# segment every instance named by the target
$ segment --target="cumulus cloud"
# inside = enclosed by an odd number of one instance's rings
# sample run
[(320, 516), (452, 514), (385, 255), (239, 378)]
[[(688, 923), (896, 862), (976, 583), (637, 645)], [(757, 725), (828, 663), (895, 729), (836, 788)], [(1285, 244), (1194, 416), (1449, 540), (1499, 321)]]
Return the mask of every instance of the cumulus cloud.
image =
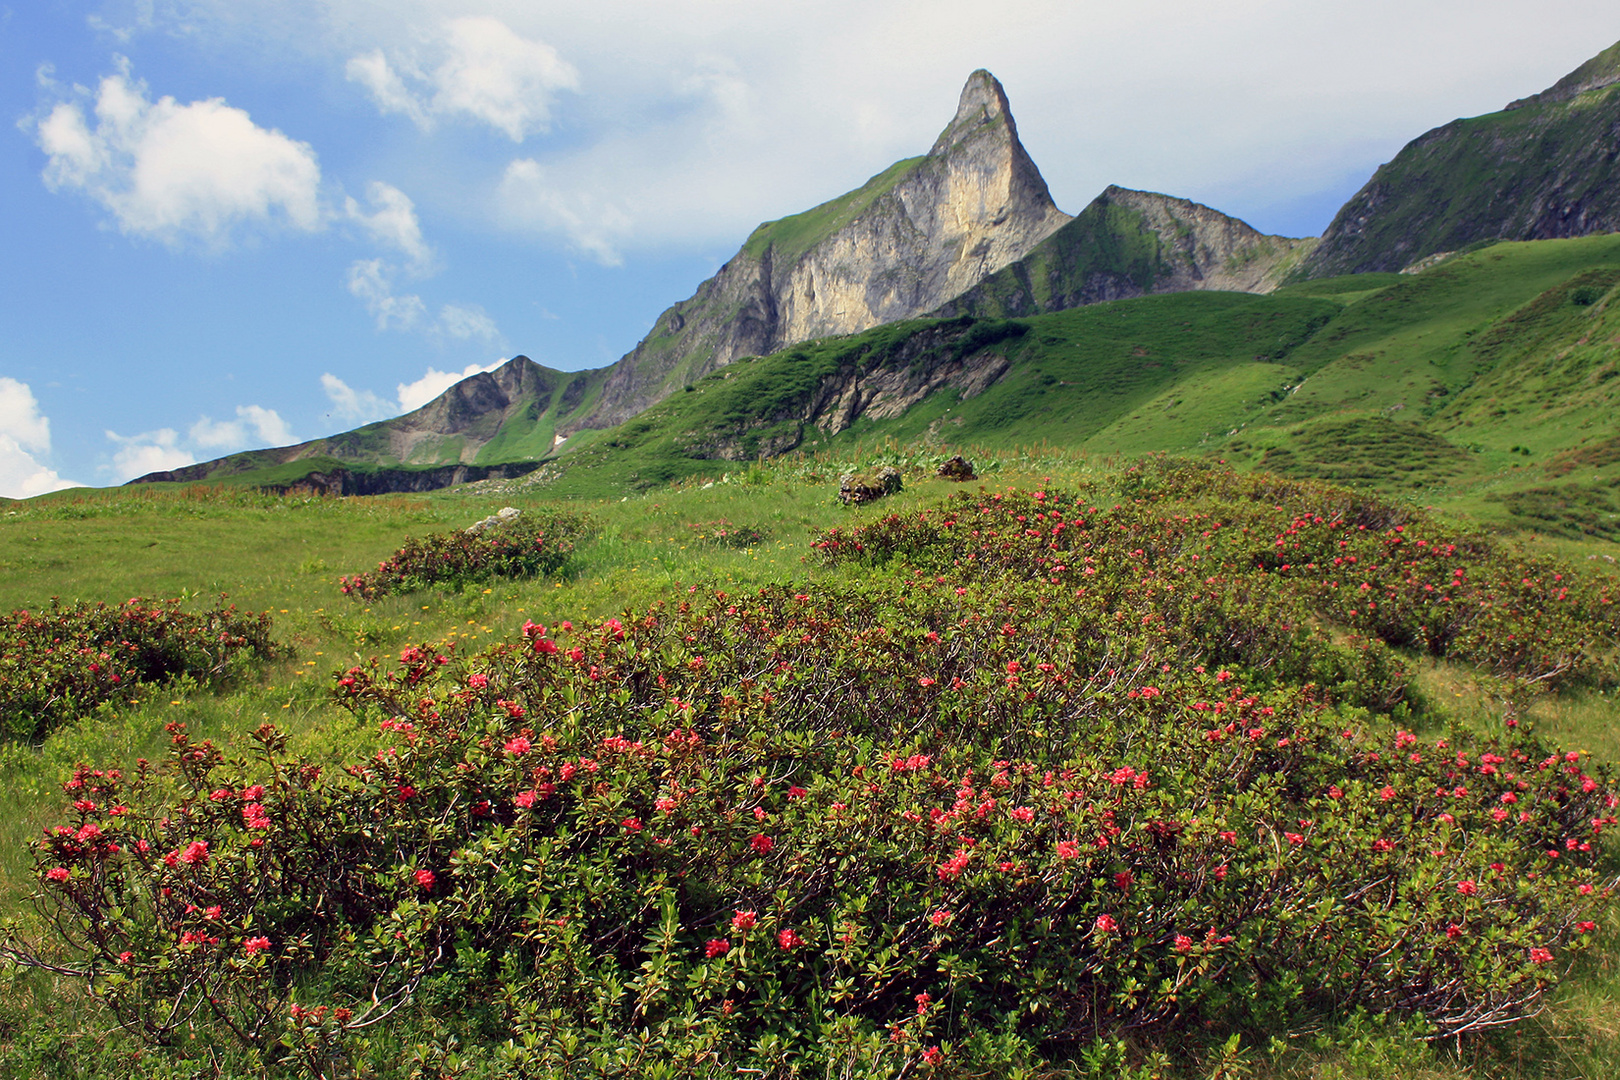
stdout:
[(104, 434), (116, 446), (111, 465), (102, 467), (118, 484), (152, 472), (174, 470), (197, 462), (197, 457), (179, 444), (180, 434), (172, 428), (163, 428), (130, 436), (121, 436), (109, 429)]
[(420, 296), (408, 293), (395, 293), (394, 282), (397, 270), (381, 258), (357, 261), (348, 268), (347, 285), (349, 292), (362, 301), (374, 319), (378, 330), (409, 330), (417, 327), (426, 316), (427, 309)]
[(215, 421), (204, 415), (189, 430), (191, 442), (200, 447), (228, 451), (245, 448), (254, 444), (261, 446), (284, 446), (295, 441), (289, 425), (275, 411), (256, 405), (248, 405), (235, 408), (237, 419), (233, 421)]
[(323, 390), (333, 407), (333, 415), (345, 422), (366, 423), (398, 414), (391, 405), (369, 390), (357, 390), (349, 386), (345, 381), (330, 373), (323, 373), (320, 380)]
[(433, 261), (433, 252), (425, 242), (413, 201), (401, 190), (384, 182), (376, 181), (369, 185), (367, 196), (372, 208), (369, 212), (350, 196), (345, 201), (346, 215), (357, 223), (376, 241), (405, 255), (413, 272), (425, 273)]
[(354, 388), (336, 375), (325, 373), (321, 376), (321, 385), (333, 408), (333, 414), (343, 421), (364, 423), (404, 414), (425, 405), (456, 383), (479, 373), (493, 371), (505, 363), (506, 359), (497, 359), (487, 364), (470, 364), (460, 371), (441, 371), (431, 366), (418, 379), (397, 384), (395, 399), (390, 402), (371, 390)]
[(494, 319), (479, 305), (445, 304), (441, 308), (436, 324), (439, 333), (462, 340), (478, 339), (487, 342), (493, 342), (502, 338)]
[(577, 249), (604, 265), (614, 266), (622, 264), (621, 246), (632, 234), (634, 223), (629, 214), (588, 187), (566, 181), (554, 183), (543, 167), (533, 159), (524, 158), (512, 161), (504, 171), (499, 190), (503, 211), (509, 223), (534, 230), (561, 234)]
[(48, 454), (50, 450), (49, 421), (40, 411), (29, 385), (7, 377), (0, 377), (0, 497), (23, 498), (82, 485), (61, 477), (56, 471), (41, 463), (36, 456)]
[(461, 380), (483, 372), (492, 371), (505, 363), (505, 359), (498, 359), (486, 365), (469, 364), (460, 372), (442, 372), (430, 366), (422, 377), (412, 382), (397, 384), (397, 398), (401, 414), (423, 406)]
[(48, 159), (42, 178), (52, 191), (80, 191), (109, 211), (123, 232), (175, 245), (191, 239), (215, 247), (228, 243), (238, 228), (277, 226), (313, 232), (323, 225), (318, 198), (320, 170), (312, 147), (254, 123), (248, 113), (216, 97), (182, 104), (167, 96), (151, 101), (145, 82), (132, 78), (128, 61), (119, 57), (117, 71), (101, 80), (88, 116), (79, 100), (58, 101), (35, 127), (36, 140)]
[(554, 100), (559, 91), (579, 89), (578, 72), (545, 42), (520, 36), (499, 19), (479, 15), (449, 19), (443, 26), (442, 58), (429, 71), (411, 53), (391, 59), (380, 49), (351, 58), (346, 67), (348, 77), (366, 88), (382, 112), (404, 114), (425, 130), (431, 128), (438, 118), (463, 116), (489, 125), (519, 144), (530, 134), (550, 130)]

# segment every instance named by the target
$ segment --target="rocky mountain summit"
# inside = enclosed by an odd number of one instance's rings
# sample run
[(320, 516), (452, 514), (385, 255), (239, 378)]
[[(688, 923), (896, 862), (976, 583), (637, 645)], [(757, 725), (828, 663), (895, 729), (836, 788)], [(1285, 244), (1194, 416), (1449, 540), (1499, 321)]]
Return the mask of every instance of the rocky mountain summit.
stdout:
[(1542, 93), (1516, 101), (1497, 113), (1455, 121), (1421, 135), (1383, 166), (1339, 212), (1302, 268), (1301, 277), (1320, 277), (1411, 268), (1434, 256), (1493, 241), (1553, 239), (1620, 230), (1620, 45), (1615, 44)]
[(1021, 144), (1004, 89), (990, 73), (980, 69), (967, 79), (955, 115), (926, 155), (898, 162), (857, 190), (800, 214), (759, 226), (734, 257), (688, 299), (666, 310), (646, 338), (609, 370), (599, 403), (576, 427), (605, 427), (624, 421), (670, 393), (741, 356), (763, 355), (808, 339), (854, 332), (929, 312), (1026, 254), (1070, 219), (1053, 204), (1045, 181)]
[(1035, 247), (1029, 254), (988, 277), (939, 309), (935, 314), (989, 317), (1023, 316), (1154, 293), (1214, 290), (1256, 293), (1270, 293), (1315, 245), (1315, 238), (1297, 239), (1262, 234), (1242, 221), (1187, 199), (1110, 186), (1079, 214)]

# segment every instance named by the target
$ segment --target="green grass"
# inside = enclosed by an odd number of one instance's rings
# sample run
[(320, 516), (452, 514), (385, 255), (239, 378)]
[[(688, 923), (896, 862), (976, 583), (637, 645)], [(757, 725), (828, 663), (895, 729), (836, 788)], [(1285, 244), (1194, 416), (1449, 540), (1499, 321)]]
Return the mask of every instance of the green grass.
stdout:
[(929, 159), (924, 155), (899, 161), (871, 178), (859, 188), (801, 213), (765, 223), (755, 229), (743, 246), (743, 252), (755, 259), (761, 258), (768, 249), (772, 252), (773, 261), (780, 267), (789, 267), (815, 246), (852, 222), (880, 198), (888, 193)]
[[(234, 753), (245, 753), (250, 730), (268, 718), (292, 733), (297, 748), (335, 765), (372, 752), (375, 740), (325, 698), (334, 672), (421, 640), (473, 650), (516, 637), (524, 621), (590, 620), (682, 594), (696, 582), (743, 594), (769, 582), (814, 581), (831, 573), (809, 557), (808, 539), (815, 531), (929, 503), (958, 487), (908, 468), (905, 491), (872, 507), (842, 508), (835, 499), (837, 473), (873, 461), (925, 464), (939, 454), (890, 444), (852, 452), (787, 457), (767, 464), (729, 465), (725, 482), (690, 481), (624, 496), (570, 502), (600, 520), (601, 534), (570, 571), (555, 578), (394, 597), (366, 606), (337, 594), (336, 575), (371, 567), (409, 535), (460, 526), (505, 505), (544, 506), (546, 490), (508, 481), (400, 499), (281, 499), (234, 488), (76, 490), (9, 505), (0, 520), (0, 607), (38, 606), (50, 597), (116, 601), (134, 594), (195, 596), (204, 604), (222, 590), (245, 608), (268, 608), (295, 654), (266, 668), (261, 678), (212, 692), (185, 687), (160, 688), (132, 709), (109, 711), (58, 731), (42, 744), (0, 749), (0, 895), (9, 914), (26, 914), (21, 900), (31, 887), (23, 844), (56, 817), (63, 798), (57, 785), (76, 762), (123, 763), (162, 756), (164, 722), (181, 720)], [(1236, 1062), (1203, 1061), (1177, 1076), (1250, 1075), (1271, 1079), (1552, 1080), (1620, 1074), (1620, 917), (1610, 908), (1607, 947), (1585, 963), (1541, 1016), (1508, 1035), (1454, 1046), (1422, 1045), (1406, 1029), (1368, 1018), (1341, 1017), (1316, 1030), (1248, 1037)], [(122, 1043), (75, 987), (35, 974), (0, 986), (0, 1075), (98, 1075)], [(1537, 699), (1526, 716), (1553, 740), (1620, 762), (1620, 712), (1612, 688)], [(1106, 476), (1108, 461), (1070, 448), (974, 453), (985, 485), (1074, 487)], [(1423, 678), (1422, 691), (1461, 724), (1487, 729), (1502, 718), (1491, 684), (1464, 670), (1436, 666)], [(758, 548), (731, 549), (698, 542), (691, 525), (720, 519), (770, 535)], [(1267, 386), (1243, 382), (1273, 367), (1250, 359), (1190, 384), (1243, 396)], [(1620, 553), (1613, 543), (1586, 550)]]

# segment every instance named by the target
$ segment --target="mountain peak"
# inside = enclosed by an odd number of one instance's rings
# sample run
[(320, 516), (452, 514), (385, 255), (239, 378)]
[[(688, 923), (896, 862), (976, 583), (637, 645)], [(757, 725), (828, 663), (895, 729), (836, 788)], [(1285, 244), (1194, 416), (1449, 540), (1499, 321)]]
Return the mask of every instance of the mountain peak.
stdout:
[(1588, 91), (1607, 87), (1620, 81), (1620, 43), (1616, 43), (1588, 61), (1546, 90), (1534, 95), (1510, 103), (1504, 111), (1511, 111), (1535, 104), (1549, 104), (1568, 100)]
[(1017, 144), (1018, 138), (1007, 96), (1000, 82), (986, 69), (978, 69), (969, 76), (962, 90), (957, 111), (953, 119), (939, 136), (929, 153), (933, 157), (942, 156), (958, 143), (987, 127), (1005, 125), (1011, 142)]

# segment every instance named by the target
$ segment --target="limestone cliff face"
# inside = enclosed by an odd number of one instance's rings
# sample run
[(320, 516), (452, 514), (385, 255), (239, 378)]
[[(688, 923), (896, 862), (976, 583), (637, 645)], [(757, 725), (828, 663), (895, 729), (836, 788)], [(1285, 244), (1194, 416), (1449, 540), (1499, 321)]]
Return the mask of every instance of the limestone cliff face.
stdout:
[(1620, 230), (1620, 44), (1616, 44), (1542, 93), (1511, 103), (1501, 112), (1453, 122), (1430, 131), (1410, 143), (1341, 208), (1301, 272), (1308, 277), (1409, 269), (1433, 256), (1489, 241), (1554, 239)]
[(1152, 293), (1215, 290), (1263, 293), (1273, 290), (1313, 247), (1315, 240), (1263, 235), (1242, 221), (1186, 199), (1110, 186), (1078, 215), (1021, 258), (940, 307), (935, 314), (992, 317), (1024, 316)]
[(977, 71), (964, 86), (956, 115), (925, 156), (899, 162), (855, 191), (805, 213), (760, 226), (737, 255), (691, 297), (664, 312), (651, 334), (610, 370), (596, 410), (572, 427), (604, 427), (624, 421), (683, 385), (741, 356), (766, 354), (801, 341), (854, 332), (930, 311), (1021, 257), (1070, 219), (1053, 204), (1044, 180), (1020, 143), (1004, 90), (989, 72)]

